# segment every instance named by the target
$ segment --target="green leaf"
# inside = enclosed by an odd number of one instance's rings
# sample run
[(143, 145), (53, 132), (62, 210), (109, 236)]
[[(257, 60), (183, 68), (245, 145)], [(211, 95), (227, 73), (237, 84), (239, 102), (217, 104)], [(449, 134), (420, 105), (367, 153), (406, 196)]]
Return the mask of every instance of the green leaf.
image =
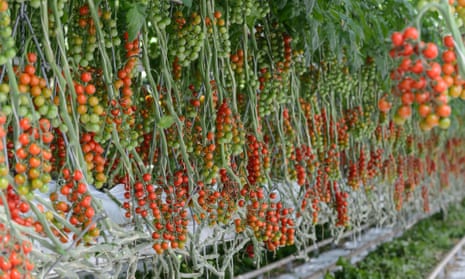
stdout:
[(192, 0), (182, 0), (183, 4), (188, 7), (190, 8), (192, 5)]
[(133, 41), (137, 36), (140, 31), (140, 30), (145, 22), (146, 16), (146, 10), (147, 6), (141, 3), (132, 3), (134, 4), (130, 4), (128, 11), (126, 15), (126, 22), (128, 30), (128, 39), (129, 41)]
[(162, 116), (158, 123), (158, 127), (162, 129), (164, 129), (168, 128), (174, 124), (175, 120), (175, 118), (174, 117), (170, 115)]

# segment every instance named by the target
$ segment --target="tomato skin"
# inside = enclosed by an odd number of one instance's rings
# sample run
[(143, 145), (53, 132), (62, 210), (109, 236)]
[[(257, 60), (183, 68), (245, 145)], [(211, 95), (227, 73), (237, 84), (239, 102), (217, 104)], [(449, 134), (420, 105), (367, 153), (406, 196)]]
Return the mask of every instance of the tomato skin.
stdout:
[(414, 73), (417, 74), (418, 74), (422, 73), (424, 69), (423, 64), (423, 63), (419, 58), (416, 62), (415, 60), (415, 64), (412, 65), (409, 70)]
[(423, 77), (422, 77), (417, 81), (415, 81), (412, 85), (413, 88), (416, 89), (422, 89), (426, 87), (426, 79)]
[(399, 66), (399, 67), (401, 70), (406, 71), (410, 69), (412, 62), (410, 58), (404, 58)]
[(436, 84), (433, 87), (434, 91), (438, 93), (442, 93), (446, 91), (448, 89), (448, 85), (447, 84), (442, 78), (439, 77), (435, 79)]
[(84, 194), (87, 190), (87, 185), (85, 183), (81, 182), (79, 184), (78, 182), (77, 192), (80, 194)]
[(455, 61), (456, 61), (456, 56), (454, 51), (452, 50), (446, 50), (444, 53), (443, 51), (442, 58), (445, 63), (451, 63)]
[(90, 219), (91, 218), (95, 215), (95, 212), (93, 208), (92, 207), (88, 207), (85, 212), (86, 217)]
[(80, 204), (82, 206), (87, 208), (91, 206), (92, 197), (89, 195), (87, 196), (85, 196), (82, 200)]
[(393, 32), (391, 36), (391, 40), (393, 45), (397, 47), (402, 45), (404, 43), (404, 39), (402, 34), (399, 32)]
[(422, 52), (425, 57), (429, 59), (433, 59), (437, 57), (438, 55), (438, 49), (436, 45), (437, 44), (431, 43), (427, 43), (426, 47)]
[(406, 40), (417, 40), (419, 36), (418, 30), (414, 27), (407, 27), (404, 31), (403, 35), (403, 39)]
[(430, 127), (436, 127), (439, 123), (439, 118), (436, 114), (432, 113), (430, 113), (425, 119), (426, 124)]
[(29, 74), (25, 73), (24, 73), (20, 75), (19, 80), (20, 84), (25, 85), (29, 85), (31, 81), (31, 76)]
[(32, 243), (29, 241), (23, 241), (22, 246), (23, 251), (25, 254), (29, 254), (33, 249)]
[(9, 259), (2, 257), (0, 257), (0, 270), (5, 271), (7, 271), (11, 269), (12, 265), (10, 261), (9, 260)]
[(384, 98), (383, 98), (381, 99), (380, 99), (378, 103), (378, 107), (380, 111), (385, 113), (389, 111), (391, 107), (391, 103), (389, 102)]
[(91, 95), (95, 93), (96, 91), (96, 87), (92, 84), (88, 84), (85, 88), (85, 92), (89, 95)]
[(21, 264), (23, 262), (21, 256), (15, 252), (14, 251), (10, 254), (10, 258), (9, 259), (12, 265), (13, 266), (17, 266)]
[(441, 118), (439, 121), (439, 122), (438, 126), (442, 129), (448, 129), (450, 126), (451, 122), (450, 118)]
[(432, 110), (430, 106), (426, 104), (421, 104), (418, 108), (418, 112), (421, 117), (425, 117), (429, 114), (430, 114)]
[(406, 119), (410, 117), (412, 113), (412, 110), (410, 105), (403, 105), (398, 108), (397, 113), (401, 118)]
[(75, 84), (74, 89), (75, 87), (76, 94), (84, 94), (85, 90), (84, 86), (80, 84)]
[(92, 76), (90, 72), (83, 72), (81, 75), (81, 81), (85, 83), (87, 83), (91, 81), (92, 80)]
[(408, 56), (412, 55), (415, 51), (411, 44), (405, 44), (404, 47), (404, 51), (403, 49), (402, 55), (407, 56)]
[(29, 153), (33, 155), (34, 156), (36, 156), (40, 154), (41, 153), (41, 149), (36, 143), (32, 143), (29, 147), (28, 149)]
[(446, 104), (442, 104), (436, 108), (436, 114), (441, 117), (446, 118), (450, 116), (452, 111), (450, 106)]
[(22, 274), (15, 268), (11, 270), (10, 273), (10, 279), (20, 279), (22, 278)]
[(29, 63), (36, 63), (37, 61), (37, 55), (34, 53), (28, 53), (27, 55), (27, 59)]
[(455, 43), (453, 37), (450, 35), (448, 35), (444, 37), (443, 41), (445, 46), (449, 48), (453, 48), (455, 45)]
[(438, 78), (441, 73), (441, 67), (439, 63), (435, 62), (434, 62), (430, 64), (430, 69), (426, 72), (429, 78), (430, 77), (432, 79)]
[(30, 140), (29, 135), (25, 133), (21, 133), (23, 134), (20, 134), (18, 140), (21, 144), (23, 146), (25, 146), (29, 144)]
[[(29, 205), (25, 202), (22, 202), (19, 207), (20, 211), (23, 213), (27, 213), (30, 209)], [(25, 250), (24, 253), (26, 253), (27, 254)]]
[(73, 175), (73, 179), (76, 181), (80, 181), (83, 177), (83, 173), (79, 170), (75, 170)]
[(410, 77), (408, 77), (404, 79), (398, 84), (398, 88), (403, 92), (410, 91), (414, 82)]
[(447, 75), (450, 75), (454, 73), (455, 72), (455, 68), (454, 65), (453, 65), (449, 63), (444, 63), (442, 66), (442, 72)]
[(31, 126), (31, 125), (28, 119), (26, 118), (22, 118), (21, 120), (20, 118), (20, 123), (19, 123), (21, 128), (24, 130), (28, 130)]
[(407, 91), (402, 95), (401, 99), (403, 104), (407, 105), (411, 105), (414, 101), (415, 97), (413, 93), (409, 91)]
[(150, 182), (152, 178), (151, 174), (147, 173), (146, 172), (143, 176), (143, 180), (146, 182)]

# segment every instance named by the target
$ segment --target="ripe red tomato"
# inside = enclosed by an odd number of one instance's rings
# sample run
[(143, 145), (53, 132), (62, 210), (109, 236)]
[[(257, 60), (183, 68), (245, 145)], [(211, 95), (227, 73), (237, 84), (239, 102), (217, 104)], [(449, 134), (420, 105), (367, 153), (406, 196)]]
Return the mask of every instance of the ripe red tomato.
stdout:
[(23, 241), (22, 246), (22, 247), (24, 254), (28, 254), (32, 251), (33, 247), (31, 242), (29, 241)]
[(447, 50), (443, 52), (442, 57), (443, 61), (446, 63), (454, 63), (452, 62), (456, 61), (456, 56), (454, 51), (452, 50)]
[(20, 265), (23, 261), (21, 255), (20, 255), (14, 251), (12, 252), (11, 253), (9, 259), (12, 265), (12, 266), (16, 266)]
[(76, 190), (78, 192), (76, 193), (83, 194), (87, 191), (87, 185), (84, 183), (83, 182), (79, 182)]
[(95, 214), (95, 212), (93, 208), (92, 207), (88, 207), (85, 212), (86, 218), (87, 216), (90, 220)]
[(10, 273), (10, 279), (20, 279), (22, 278), (22, 274), (15, 268), (11, 270)]
[(443, 105), (439, 105), (436, 109), (436, 114), (441, 117), (445, 117), (443, 118), (449, 117), (452, 111), (450, 106), (446, 104), (441, 104)]
[(432, 79), (438, 78), (441, 73), (441, 68), (440, 64), (436, 62), (432, 62), (430, 65), (430, 69), (426, 71), (427, 75)]
[(406, 71), (410, 69), (412, 62), (410, 58), (406, 57), (407, 58), (404, 58), (399, 66), (400, 69), (404, 71)]
[(448, 35), (444, 37), (443, 42), (444, 40), (444, 45), (449, 48), (453, 48), (455, 44), (454, 41), (453, 37), (450, 35)]
[(417, 40), (419, 36), (418, 30), (414, 27), (407, 27), (404, 31), (403, 35), (403, 39), (406, 40)]
[(0, 256), (0, 270), (5, 271), (5, 272), (10, 270), (12, 266), (11, 262), (6, 258), (2, 256)]
[(429, 105), (425, 104), (421, 104), (418, 108), (418, 112), (421, 117), (425, 117), (430, 114), (432, 109), (431, 108)]
[(411, 105), (414, 101), (415, 97), (413, 93), (411, 91), (408, 91), (404, 92), (404, 93), (401, 98), (403, 104), (407, 105)]
[(30, 122), (28, 118), (22, 118), (20, 121), (20, 127), (24, 130), (28, 130), (31, 126)]
[(446, 91), (448, 89), (448, 85), (447, 85), (446, 81), (444, 81), (441, 77), (437, 77), (435, 80), (435, 85), (433, 87), (434, 91), (438, 93), (442, 93)]
[(92, 80), (92, 76), (90, 72), (83, 72), (81, 75), (81, 81), (85, 83), (87, 83), (91, 81)]
[(85, 92), (90, 95), (94, 94), (96, 91), (96, 87), (92, 84), (87, 84), (89, 85), (85, 86)]
[(425, 88), (426, 84), (426, 79), (424, 77), (420, 77), (420, 79), (416, 81), (412, 84), (412, 87), (415, 89), (421, 89)]
[(152, 178), (151, 174), (147, 173), (146, 172), (143, 176), (143, 180), (146, 182), (150, 182)]
[(25, 133), (23, 133), (19, 135), (18, 140), (21, 144), (23, 146), (25, 146), (29, 144), (30, 140), (29, 135)]
[(40, 146), (35, 143), (33, 143), (29, 146), (28, 150), (30, 154), (36, 156), (40, 154), (41, 150)]
[(414, 82), (410, 77), (406, 77), (398, 84), (398, 88), (403, 92), (411, 90), (413, 82)]
[(24, 202), (21, 202), (20, 206), (19, 204), (19, 209), (22, 213), (26, 213), (28, 212), (30, 208), (28, 203)]
[(455, 68), (453, 64), (449, 63), (446, 63), (442, 65), (442, 72), (446, 75), (450, 75), (454, 73), (455, 72)]
[(414, 49), (411, 44), (406, 43), (405, 45), (404, 43), (404, 48), (402, 52), (402, 55), (405, 56), (409, 56), (413, 54), (414, 53)]
[(423, 61), (422, 63), (421, 59), (419, 59), (415, 62), (416, 63), (412, 65), (409, 70), (414, 73), (417, 74), (418, 74), (422, 73), (424, 69), (423, 65)]
[(89, 195), (88, 195), (84, 197), (80, 203), (80, 205), (87, 208), (91, 206), (92, 197)]
[(83, 175), (81, 171), (79, 170), (75, 170), (73, 175), (73, 179), (76, 181), (80, 181), (83, 177)]
[(436, 99), (436, 103), (437, 102), (440, 104), (447, 104), (448, 102), (448, 95), (443, 93), (444, 94), (438, 94), (440, 95), (435, 98)]
[(439, 123), (439, 118), (436, 114), (432, 113), (430, 113), (425, 119), (426, 124), (430, 127), (434, 127), (438, 125)]
[(406, 119), (410, 117), (412, 113), (412, 110), (410, 105), (403, 105), (398, 108), (397, 113), (402, 119)]
[(393, 34), (392, 32), (391, 38), (392, 44), (397, 47), (397, 46), (401, 46), (403, 44), (404, 40), (403, 35), (399, 32), (394, 32)]
[(37, 61), (37, 55), (34, 53), (28, 53), (27, 55), (27, 59), (29, 63), (36, 63)]
[(438, 53), (438, 49), (436, 45), (437, 44), (431, 43), (427, 43), (426, 47), (422, 52), (425, 57), (429, 59), (433, 59), (437, 57)]

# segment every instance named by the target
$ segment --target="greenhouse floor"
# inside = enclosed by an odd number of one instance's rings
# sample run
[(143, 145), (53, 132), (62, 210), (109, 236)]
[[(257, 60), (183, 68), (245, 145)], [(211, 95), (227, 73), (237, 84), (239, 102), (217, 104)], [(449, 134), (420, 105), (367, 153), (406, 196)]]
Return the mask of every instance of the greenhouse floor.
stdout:
[(325, 273), (329, 270), (333, 270), (336, 266), (337, 262), (340, 257), (350, 257), (352, 262), (356, 262), (360, 260), (377, 247), (381, 243), (391, 240), (395, 236), (399, 234), (399, 231), (393, 228), (372, 228), (358, 238), (344, 243), (341, 248), (332, 250), (325, 252), (305, 263), (294, 267), (287, 272), (289, 273), (282, 274), (275, 278), (282, 279), (313, 278), (323, 278)]
[(450, 268), (446, 271), (448, 271), (445, 277), (441, 277), (443, 278), (452, 279), (461, 279), (465, 278), (465, 253), (464, 255), (463, 251), (461, 255), (457, 257), (456, 262), (450, 266)]
[[(335, 266), (339, 257), (346, 256), (351, 253), (352, 248), (340, 249), (321, 254), (320, 256), (302, 265), (292, 268), (293, 270), (272, 278), (279, 279), (300, 279), (304, 278), (309, 279), (323, 279), (327, 270), (332, 266)], [(448, 264), (445, 268), (444, 271), (437, 276), (432, 277), (428, 277), (428, 279), (465, 279), (465, 251), (461, 250), (461, 252), (453, 259), (453, 263)], [(373, 236), (386, 233), (386, 231), (379, 231), (371, 234)], [(361, 255), (353, 259), (356, 261), (365, 255)], [(355, 245), (359, 244), (354, 243)]]
[[(391, 227), (381, 228), (372, 228), (357, 237), (345, 242), (334, 249), (324, 252), (313, 258), (309, 261), (298, 265), (287, 264), (285, 273), (268, 278), (287, 279), (294, 279), (301, 278), (314, 279), (327, 278), (325, 275), (333, 272), (341, 268), (338, 264), (340, 258), (346, 258), (353, 264), (361, 260), (383, 243), (388, 242), (399, 236), (414, 224), (412, 223), (403, 229)], [(465, 236), (460, 241), (438, 260), (437, 266), (431, 266), (431, 272), (424, 278), (431, 279), (465, 279)]]
[(461, 279), (465, 278), (465, 249), (464, 251), (465, 243), (465, 236), (460, 242), (456, 244), (435, 268), (432, 272), (428, 277), (428, 279), (434, 279), (432, 278), (443, 279)]

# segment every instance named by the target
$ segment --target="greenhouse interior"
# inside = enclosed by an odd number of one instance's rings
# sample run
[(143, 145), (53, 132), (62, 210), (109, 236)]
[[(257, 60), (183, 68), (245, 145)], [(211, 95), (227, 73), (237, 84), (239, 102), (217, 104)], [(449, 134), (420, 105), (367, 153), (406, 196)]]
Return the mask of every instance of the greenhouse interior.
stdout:
[(0, 0), (0, 279), (65, 278), (102, 279), (183, 278), (229, 279), (273, 278), (366, 279), (465, 278), (465, 118), (465, 0), (35, 0)]

